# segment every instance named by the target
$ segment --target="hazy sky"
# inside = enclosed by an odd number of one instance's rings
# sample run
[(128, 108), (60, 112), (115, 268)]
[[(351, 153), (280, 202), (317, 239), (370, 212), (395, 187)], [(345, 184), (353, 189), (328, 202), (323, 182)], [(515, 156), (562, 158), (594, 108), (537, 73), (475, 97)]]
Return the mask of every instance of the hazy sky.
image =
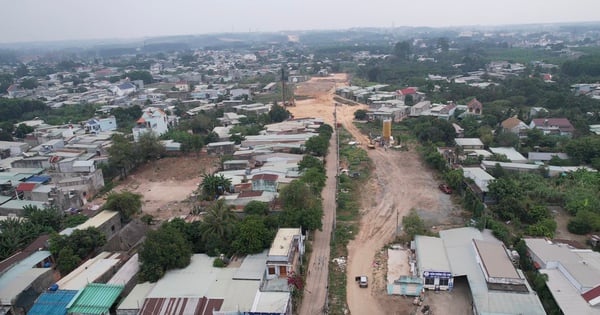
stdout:
[(231, 32), (325, 29), (343, 29), (353, 27), (427, 26), (492, 25), (556, 22), (600, 21), (600, 0), (423, 0), (344, 0), (171, 0), (0, 0), (0, 43), (54, 40), (116, 38), (134, 38), (150, 36)]

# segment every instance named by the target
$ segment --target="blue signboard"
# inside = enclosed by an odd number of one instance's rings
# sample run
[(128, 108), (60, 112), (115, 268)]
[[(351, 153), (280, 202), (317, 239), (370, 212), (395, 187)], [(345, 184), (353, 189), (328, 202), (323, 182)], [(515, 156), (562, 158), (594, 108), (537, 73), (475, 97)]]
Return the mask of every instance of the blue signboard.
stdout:
[(448, 278), (452, 278), (452, 274), (449, 272), (444, 272), (428, 271), (424, 271), (422, 275), (426, 278), (441, 278), (443, 279)]

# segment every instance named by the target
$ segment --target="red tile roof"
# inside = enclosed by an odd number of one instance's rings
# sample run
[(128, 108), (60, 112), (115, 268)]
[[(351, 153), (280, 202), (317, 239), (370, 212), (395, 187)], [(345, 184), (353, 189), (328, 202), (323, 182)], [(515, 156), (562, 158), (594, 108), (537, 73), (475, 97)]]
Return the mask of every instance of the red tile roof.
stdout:
[(575, 129), (567, 118), (537, 118), (532, 120), (533, 124), (537, 127), (541, 128), (545, 126), (554, 126), (558, 127), (561, 131), (566, 132), (573, 132)]
[(417, 90), (415, 87), (407, 87), (409, 88), (401, 89), (400, 92), (403, 95), (407, 95), (416, 94)]
[(278, 175), (272, 174), (257, 174), (252, 177), (252, 180), (262, 180), (271, 181), (275, 181), (278, 179)]
[(16, 190), (19, 191), (32, 191), (36, 187), (38, 183), (21, 183), (17, 186)]
[(467, 103), (467, 107), (470, 108), (482, 108), (482, 103), (480, 102), (475, 98), (474, 99)]

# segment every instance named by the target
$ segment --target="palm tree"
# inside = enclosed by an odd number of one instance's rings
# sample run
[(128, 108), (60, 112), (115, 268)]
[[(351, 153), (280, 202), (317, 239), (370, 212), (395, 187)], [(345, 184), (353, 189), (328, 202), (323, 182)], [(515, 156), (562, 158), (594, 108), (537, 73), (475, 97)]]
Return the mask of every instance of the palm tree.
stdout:
[(226, 191), (228, 191), (231, 184), (231, 179), (225, 178), (223, 174), (218, 175), (212, 174), (214, 175), (205, 174), (201, 176), (204, 178), (201, 184), (202, 191), (207, 198), (211, 199), (215, 196), (221, 195)]
[(211, 206), (204, 219), (202, 238), (206, 240), (211, 236), (217, 236), (221, 240), (226, 240), (230, 236), (233, 231), (237, 217), (231, 210), (229, 206), (223, 200), (219, 200)]

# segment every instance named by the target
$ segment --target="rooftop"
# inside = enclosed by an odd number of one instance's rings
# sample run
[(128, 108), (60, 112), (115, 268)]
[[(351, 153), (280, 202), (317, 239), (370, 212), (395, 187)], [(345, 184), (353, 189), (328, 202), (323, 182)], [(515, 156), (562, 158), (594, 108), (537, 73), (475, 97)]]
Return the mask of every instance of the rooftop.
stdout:
[(301, 228), (280, 228), (277, 233), (274, 240), (273, 239), (272, 245), (268, 253), (268, 256), (288, 256), (291, 249), (293, 237), (301, 235)]
[(79, 229), (81, 230), (86, 229), (90, 227), (98, 227), (100, 226), (114, 217), (120, 214), (116, 211), (107, 210), (103, 210), (93, 217), (89, 219), (75, 228), (75, 229)]
[(49, 251), (38, 251), (33, 253), (4, 272), (0, 277), (0, 304), (5, 305), (10, 302), (23, 291), (27, 289), (34, 281), (47, 272), (51, 272), (52, 268), (35, 268), (36, 265), (52, 255)]
[(418, 256), (419, 270), (420, 275), (425, 271), (449, 272), (451, 269), (447, 258), (442, 239), (435, 237), (417, 235), (415, 238), (416, 252)]
[(145, 282), (136, 285), (128, 295), (124, 298), (120, 304), (117, 309), (120, 310), (137, 310), (141, 309), (142, 305), (144, 304), (144, 300), (148, 294), (152, 289), (155, 285), (155, 283)]
[(483, 147), (483, 145), (482, 141), (478, 138), (455, 138), (454, 140), (458, 146), (479, 146)]
[(183, 314), (212, 315), (214, 310), (220, 310), (223, 303), (223, 299), (209, 299), (205, 297), (175, 297), (171, 298), (150, 298), (146, 299), (139, 313), (141, 315), (160, 315)]
[(79, 291), (75, 290), (57, 290), (55, 291), (47, 291), (42, 293), (38, 298), (33, 306), (26, 315), (66, 315), (67, 311), (67, 306), (73, 299)]
[(487, 274), (489, 277), (498, 278), (506, 278), (521, 279), (510, 259), (507, 255), (505, 246), (503, 244), (496, 242), (487, 242), (479, 240), (473, 240), (475, 247)]
[(96, 314), (100, 315), (109, 314), (109, 310), (121, 293), (123, 289), (123, 285), (115, 285), (96, 283), (90, 283), (72, 300), (67, 307), (69, 314), (85, 314), (92, 315)]
[(61, 289), (76, 290), (81, 290), (85, 288), (88, 283), (93, 282), (100, 277), (117, 266), (121, 261), (120, 254), (116, 253), (102, 252), (95, 257), (87, 261), (58, 281), (57, 283)]
[(525, 162), (528, 160), (516, 150), (512, 147), (490, 147), (489, 150), (494, 153), (497, 154), (502, 154), (506, 156), (507, 158), (513, 162)]

